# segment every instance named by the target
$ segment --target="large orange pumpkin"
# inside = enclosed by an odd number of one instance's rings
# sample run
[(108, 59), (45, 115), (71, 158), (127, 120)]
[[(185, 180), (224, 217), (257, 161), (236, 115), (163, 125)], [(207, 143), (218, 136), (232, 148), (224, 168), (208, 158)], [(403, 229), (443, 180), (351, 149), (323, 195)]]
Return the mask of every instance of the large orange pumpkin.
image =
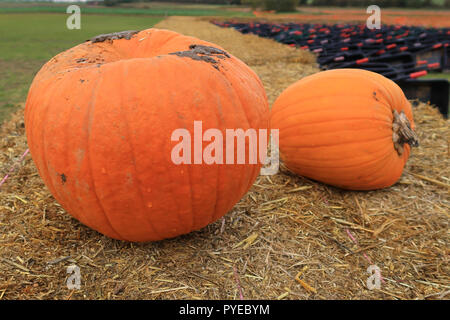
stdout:
[[(133, 241), (150, 241), (173, 237), (199, 229), (218, 219), (231, 209), (249, 189), (259, 173), (261, 164), (174, 164), (170, 154), (179, 141), (171, 141), (173, 130), (184, 128), (190, 132), (194, 146), (193, 121), (202, 121), (203, 132), (210, 128), (217, 128), (225, 135), (225, 129), (267, 129), (269, 120), (268, 102), (261, 81), (249, 67), (216, 45), (166, 30), (149, 29), (142, 31), (129, 31), (99, 36), (57, 55), (44, 65), (35, 78), (29, 91), (25, 112), (26, 132), (32, 157), (44, 182), (59, 203), (72, 215), (84, 224), (112, 238)], [(203, 149), (209, 144), (205, 142), (200, 145)]]
[(338, 69), (322, 72), (303, 78), (286, 89), (274, 103), (271, 116), (271, 129), (279, 129), (279, 140), (280, 155), (286, 166), (297, 174), (332, 185), (347, 189), (366, 190), (388, 187), (395, 183), (399, 178), (410, 153), (410, 145), (417, 145), (411, 106), (399, 86), (390, 80), (376, 73), (357, 69)]

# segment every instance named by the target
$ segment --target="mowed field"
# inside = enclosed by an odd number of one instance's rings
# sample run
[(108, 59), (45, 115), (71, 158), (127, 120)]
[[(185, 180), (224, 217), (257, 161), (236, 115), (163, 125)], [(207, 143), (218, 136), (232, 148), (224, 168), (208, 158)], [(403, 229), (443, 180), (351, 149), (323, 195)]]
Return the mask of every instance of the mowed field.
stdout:
[(29, 86), (34, 76), (43, 64), (56, 54), (62, 51), (74, 46), (99, 34), (125, 30), (142, 29), (149, 28), (162, 19), (162, 17), (149, 16), (113, 15), (82, 15), (80, 30), (70, 30), (65, 26), (69, 14), (35, 13), (10, 13), (0, 15), (0, 123), (7, 119), (11, 112), (17, 109), (18, 105), (25, 101)]

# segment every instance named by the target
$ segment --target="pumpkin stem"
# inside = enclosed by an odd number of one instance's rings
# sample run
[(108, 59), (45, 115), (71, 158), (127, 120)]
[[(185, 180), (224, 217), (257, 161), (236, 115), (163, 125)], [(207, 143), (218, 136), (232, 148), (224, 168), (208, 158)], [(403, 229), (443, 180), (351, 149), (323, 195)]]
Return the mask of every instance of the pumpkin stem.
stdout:
[(402, 110), (399, 114), (395, 109), (393, 112), (394, 117), (393, 124), (393, 139), (394, 147), (400, 156), (404, 153), (404, 144), (407, 143), (412, 147), (416, 147), (419, 146), (418, 137), (416, 133), (411, 129), (410, 122)]

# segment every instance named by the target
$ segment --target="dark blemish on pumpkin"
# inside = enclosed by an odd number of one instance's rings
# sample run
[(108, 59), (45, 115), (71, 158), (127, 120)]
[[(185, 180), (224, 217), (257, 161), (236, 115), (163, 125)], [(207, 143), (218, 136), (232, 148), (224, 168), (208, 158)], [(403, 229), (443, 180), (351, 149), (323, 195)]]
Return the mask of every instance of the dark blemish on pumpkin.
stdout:
[(178, 112), (176, 113), (178, 118), (182, 120), (185, 119), (183, 115)]
[(136, 34), (141, 31), (131, 30), (127, 30), (129, 31), (115, 32), (116, 33), (103, 34), (96, 36), (90, 39), (91, 43), (103, 42), (108, 40), (110, 41), (114, 40), (123, 39), (129, 40), (133, 37), (132, 36)]
[(65, 174), (64, 173), (60, 175), (61, 177), (62, 184), (64, 184), (67, 180), (67, 178)]
[(126, 173), (127, 178), (127, 182), (130, 184), (134, 183), (133, 182), (133, 177), (131, 173), (129, 172)]
[(374, 99), (377, 101), (379, 101), (377, 97), (376, 93), (374, 90), (373, 95)]
[(198, 45), (194, 44), (189, 46), (190, 50), (186, 51), (182, 51), (171, 53), (169, 55), (175, 55), (181, 57), (185, 57), (190, 58), (197, 61), (203, 61), (211, 64), (215, 68), (219, 71), (218, 64), (218, 60), (214, 59), (215, 58), (221, 59), (230, 58), (230, 55), (226, 52), (220, 49), (210, 46)]
[(78, 80), (82, 83), (84, 83), (85, 80), (83, 79)]
[(78, 63), (83, 63), (87, 62), (87, 58), (80, 58), (75, 61)]

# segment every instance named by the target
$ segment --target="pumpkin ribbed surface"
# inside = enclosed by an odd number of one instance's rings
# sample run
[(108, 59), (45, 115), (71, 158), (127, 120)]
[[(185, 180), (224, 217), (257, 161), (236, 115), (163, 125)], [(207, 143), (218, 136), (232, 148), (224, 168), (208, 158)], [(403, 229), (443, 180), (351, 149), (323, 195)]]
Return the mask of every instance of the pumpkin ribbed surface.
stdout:
[(417, 144), (411, 106), (400, 88), (392, 81), (376, 73), (355, 69), (338, 69), (318, 73), (300, 80), (285, 90), (275, 102), (272, 109), (271, 122), (272, 129), (279, 129), (280, 149), (281, 158), (289, 169), (300, 175), (332, 185), (348, 189), (367, 190), (387, 187), (398, 181), (410, 153), (410, 146), (407, 142), (413, 145)]
[(112, 238), (133, 241), (151, 241), (174, 237), (201, 228), (218, 219), (231, 209), (249, 189), (259, 173), (261, 164), (174, 164), (171, 158), (171, 150), (178, 142), (171, 141), (171, 133), (178, 128), (186, 128), (194, 139), (193, 121), (202, 121), (203, 132), (210, 128), (217, 128), (225, 134), (225, 129), (267, 129), (269, 119), (267, 98), (260, 80), (245, 64), (213, 44), (166, 30), (149, 29), (138, 32), (127, 32), (97, 37), (55, 56), (37, 74), (30, 89), (25, 110), (26, 133), (32, 157), (44, 182), (58, 202), (72, 215), (84, 224)]

